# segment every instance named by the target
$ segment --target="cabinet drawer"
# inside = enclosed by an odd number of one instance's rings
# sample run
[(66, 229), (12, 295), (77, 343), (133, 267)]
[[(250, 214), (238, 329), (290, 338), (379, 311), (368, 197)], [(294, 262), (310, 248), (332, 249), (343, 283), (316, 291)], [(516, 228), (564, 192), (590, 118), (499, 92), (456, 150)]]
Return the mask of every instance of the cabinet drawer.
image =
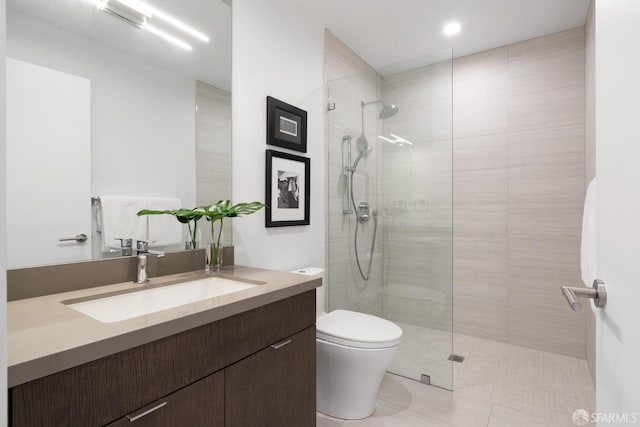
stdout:
[(315, 290), (312, 290), (229, 318), (224, 320), (225, 341), (226, 345), (225, 352), (225, 361), (227, 365), (233, 363), (278, 341), (311, 326), (315, 325), (315, 305), (316, 301)]
[(123, 427), (127, 426), (144, 427), (174, 427), (178, 426), (201, 427), (224, 427), (224, 371), (220, 371), (205, 378), (122, 418), (108, 425), (107, 427)]
[(236, 427), (281, 427), (285, 426), (306, 427), (314, 427), (316, 422), (315, 403), (316, 350), (315, 327), (309, 328), (258, 352), (225, 369), (225, 403), (226, 425)]

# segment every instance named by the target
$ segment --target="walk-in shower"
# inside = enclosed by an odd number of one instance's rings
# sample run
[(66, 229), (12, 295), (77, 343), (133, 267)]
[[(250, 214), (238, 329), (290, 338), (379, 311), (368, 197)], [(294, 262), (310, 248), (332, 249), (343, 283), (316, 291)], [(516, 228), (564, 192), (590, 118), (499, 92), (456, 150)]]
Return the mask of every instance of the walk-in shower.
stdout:
[(328, 112), (329, 164), (328, 290), (329, 310), (342, 309), (362, 312), (391, 320), (403, 329), (403, 339), (397, 356), (390, 368), (391, 372), (448, 389), (452, 388), (452, 321), (452, 209), (451, 60), (403, 72), (382, 76), (372, 70), (328, 82), (328, 96), (336, 108)]

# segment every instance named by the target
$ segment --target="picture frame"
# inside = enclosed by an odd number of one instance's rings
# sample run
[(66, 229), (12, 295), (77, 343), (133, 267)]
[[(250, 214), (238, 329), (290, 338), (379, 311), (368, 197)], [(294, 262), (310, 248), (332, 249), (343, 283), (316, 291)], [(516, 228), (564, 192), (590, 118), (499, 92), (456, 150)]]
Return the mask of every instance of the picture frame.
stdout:
[(310, 159), (295, 155), (267, 149), (266, 154), (265, 195), (266, 208), (265, 227), (276, 227), (306, 225), (310, 225)]
[(304, 153), (307, 153), (307, 112), (270, 96), (267, 96), (267, 145), (275, 146), (285, 148)]

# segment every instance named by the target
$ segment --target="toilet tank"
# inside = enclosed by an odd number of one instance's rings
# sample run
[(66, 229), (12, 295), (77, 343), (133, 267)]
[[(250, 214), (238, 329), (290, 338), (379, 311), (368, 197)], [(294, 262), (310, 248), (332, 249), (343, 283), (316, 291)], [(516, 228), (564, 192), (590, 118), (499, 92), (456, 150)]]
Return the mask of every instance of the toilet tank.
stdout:
[(290, 271), (291, 273), (307, 275), (308, 276), (312, 276), (312, 278), (322, 278), (322, 286), (317, 288), (316, 289), (316, 318), (326, 313), (326, 288), (324, 274), (324, 269), (317, 267), (305, 267)]

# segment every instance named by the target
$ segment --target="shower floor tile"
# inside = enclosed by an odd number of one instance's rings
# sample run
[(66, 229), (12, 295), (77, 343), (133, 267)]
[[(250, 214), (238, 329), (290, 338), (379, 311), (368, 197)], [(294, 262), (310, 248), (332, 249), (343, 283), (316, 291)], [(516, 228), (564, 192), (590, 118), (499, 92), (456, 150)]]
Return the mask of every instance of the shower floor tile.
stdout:
[(453, 340), (451, 332), (442, 331), (434, 329), (417, 326), (395, 321), (398, 326), (403, 330), (403, 337), (398, 352), (390, 368), (389, 372), (419, 381), (422, 374), (430, 376), (431, 385), (433, 385), (447, 389), (452, 389), (452, 361), (447, 360), (452, 353)]
[(574, 411), (580, 408), (592, 413), (595, 406), (595, 393), (585, 360), (463, 335), (455, 334), (453, 338), (453, 352), (465, 357), (464, 363), (453, 363), (453, 392), (425, 385), (413, 380), (392, 374), (385, 375), (377, 401), (376, 412), (368, 419), (356, 421), (345, 421), (318, 414), (317, 426), (393, 427), (458, 426), (462, 427), (485, 426), (492, 427), (575, 426), (572, 417)]

